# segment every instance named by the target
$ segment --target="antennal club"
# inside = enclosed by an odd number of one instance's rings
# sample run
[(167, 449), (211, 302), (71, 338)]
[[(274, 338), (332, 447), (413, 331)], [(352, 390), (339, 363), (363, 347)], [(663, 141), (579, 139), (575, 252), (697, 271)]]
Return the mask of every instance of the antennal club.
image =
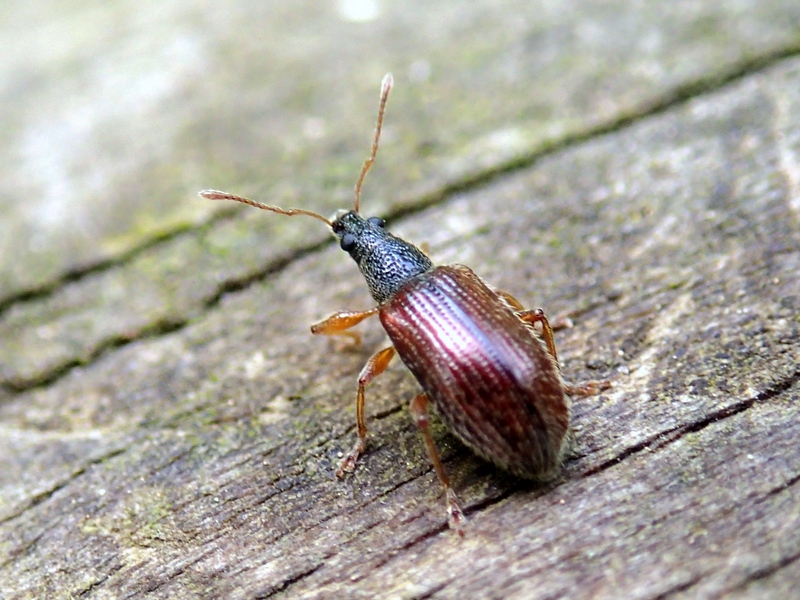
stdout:
[(328, 219), (317, 213), (308, 210), (296, 208), (285, 209), (275, 206), (264, 204), (238, 195), (216, 190), (203, 190), (198, 194), (202, 197), (211, 200), (231, 200), (252, 206), (261, 209), (280, 214), (289, 216), (304, 215), (312, 217), (322, 221), (331, 227), (333, 223)]
[(375, 160), (377, 152), (386, 105), (388, 97), (393, 85), (393, 77), (391, 73), (387, 73), (382, 80), (379, 109), (374, 138), (371, 149), (370, 157), (365, 161), (355, 187), (355, 193), (354, 212), (358, 213), (359, 209), (361, 188), (364, 180)]

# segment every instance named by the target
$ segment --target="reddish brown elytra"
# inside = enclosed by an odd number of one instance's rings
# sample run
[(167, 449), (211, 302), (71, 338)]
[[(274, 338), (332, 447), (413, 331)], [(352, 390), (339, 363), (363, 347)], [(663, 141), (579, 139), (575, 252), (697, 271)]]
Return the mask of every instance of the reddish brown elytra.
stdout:
[(381, 217), (363, 218), (359, 213), (361, 186), (375, 159), (388, 95), (394, 83), (389, 73), (382, 83), (377, 124), (370, 156), (364, 164), (355, 187), (354, 209), (340, 211), (331, 219), (303, 209), (283, 209), (224, 192), (208, 190), (199, 195), (212, 200), (232, 200), (284, 215), (307, 215), (327, 223), (343, 248), (356, 262), (377, 305), (363, 312), (340, 311), (310, 327), (313, 334), (354, 335), (348, 330), (370, 316), (378, 315), (392, 344), (371, 356), (359, 375), (356, 406), (358, 439), (337, 470), (339, 476), (353, 469), (366, 447), (365, 387), (385, 370), (396, 353), (415, 376), (423, 391), (411, 400), (410, 407), (423, 436), (431, 461), (445, 489), (450, 524), (461, 536), (465, 519), (429, 431), (427, 405), (431, 400), (449, 429), (479, 455), (517, 476), (538, 480), (552, 479), (558, 472), (569, 436), (571, 409), (568, 396), (593, 394), (609, 386), (608, 382), (589, 382), (579, 386), (566, 384), (561, 377), (551, 326), (541, 309), (526, 310), (511, 294), (491, 288), (468, 267), (460, 265), (434, 266), (423, 251), (388, 232)]

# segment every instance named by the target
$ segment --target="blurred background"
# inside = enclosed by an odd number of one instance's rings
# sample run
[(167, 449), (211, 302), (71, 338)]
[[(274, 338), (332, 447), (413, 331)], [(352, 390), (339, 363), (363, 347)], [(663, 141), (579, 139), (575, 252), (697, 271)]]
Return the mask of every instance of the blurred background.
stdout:
[(208, 187), (228, 189), (270, 202), (305, 206), (323, 212), (348, 203), (356, 173), (367, 151), (381, 76), (391, 70), (396, 79), (380, 160), (368, 184), (375, 211), (421, 201), (445, 188), (508, 166), (555, 141), (582, 134), (643, 110), (685, 85), (712, 78), (771, 52), (781, 52), (797, 37), (796, 9), (742, 1), (729, 5), (689, 2), (663, 3), (520, 1), (461, 3), (364, 0), (218, 3), (199, 0), (80, 2), (5, 2), (0, 10), (2, 143), (0, 152), (0, 306), (123, 256), (156, 240), (201, 223), (229, 208), (197, 200), (196, 191)]

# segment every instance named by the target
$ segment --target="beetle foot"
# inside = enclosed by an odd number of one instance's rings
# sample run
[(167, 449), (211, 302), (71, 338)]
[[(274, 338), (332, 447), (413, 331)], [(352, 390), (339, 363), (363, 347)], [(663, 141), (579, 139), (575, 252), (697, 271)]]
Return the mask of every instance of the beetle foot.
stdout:
[(448, 523), (451, 529), (455, 530), (460, 537), (464, 537), (465, 533), (463, 527), (467, 520), (459, 504), (454, 491), (448, 487), (446, 491), (446, 498), (448, 506)]
[(591, 381), (582, 382), (579, 384), (571, 384), (565, 383), (565, 390), (566, 394), (572, 397), (586, 397), (598, 394), (599, 393), (612, 387), (610, 380), (593, 380)]
[(365, 441), (359, 438), (350, 452), (340, 463), (335, 473), (337, 477), (341, 478), (346, 473), (352, 472), (355, 468), (358, 459), (365, 450)]

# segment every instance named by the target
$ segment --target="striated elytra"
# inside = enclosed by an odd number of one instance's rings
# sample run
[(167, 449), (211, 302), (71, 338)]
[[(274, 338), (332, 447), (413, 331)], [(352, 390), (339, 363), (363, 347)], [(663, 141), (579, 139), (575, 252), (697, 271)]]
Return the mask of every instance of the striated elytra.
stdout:
[(404, 286), (379, 309), (380, 318), (398, 354), (415, 376), (450, 429), (466, 444), (480, 455), (514, 474), (528, 478), (550, 478), (559, 465), (569, 425), (570, 411), (556, 362), (541, 341), (507, 304), (466, 266), (452, 265), (437, 267)]
[(370, 157), (366, 160), (356, 185), (354, 209), (340, 211), (331, 219), (305, 209), (283, 209), (217, 190), (205, 190), (199, 195), (211, 200), (232, 200), (281, 214), (310, 216), (326, 223), (358, 266), (377, 306), (364, 312), (339, 311), (310, 328), (314, 334), (359, 336), (347, 330), (369, 317), (377, 314), (392, 344), (371, 356), (359, 375), (356, 406), (358, 439), (337, 470), (337, 476), (352, 470), (366, 447), (367, 433), (364, 409), (364, 392), (370, 381), (385, 370), (396, 352), (424, 390), (411, 401), (410, 408), (421, 431), (432, 463), (445, 489), (450, 526), (463, 536), (464, 516), (429, 431), (427, 405), (431, 401), (451, 431), (479, 455), (507, 471), (524, 478), (546, 480), (557, 475), (569, 437), (571, 395), (590, 395), (609, 386), (607, 381), (568, 385), (562, 379), (550, 324), (541, 309), (526, 310), (511, 294), (491, 288), (469, 268), (461, 265), (435, 266), (421, 249), (387, 232), (384, 221), (377, 217), (365, 219), (359, 213), (361, 186), (376, 157), (387, 97), (394, 81), (389, 73), (383, 78), (377, 124)]

